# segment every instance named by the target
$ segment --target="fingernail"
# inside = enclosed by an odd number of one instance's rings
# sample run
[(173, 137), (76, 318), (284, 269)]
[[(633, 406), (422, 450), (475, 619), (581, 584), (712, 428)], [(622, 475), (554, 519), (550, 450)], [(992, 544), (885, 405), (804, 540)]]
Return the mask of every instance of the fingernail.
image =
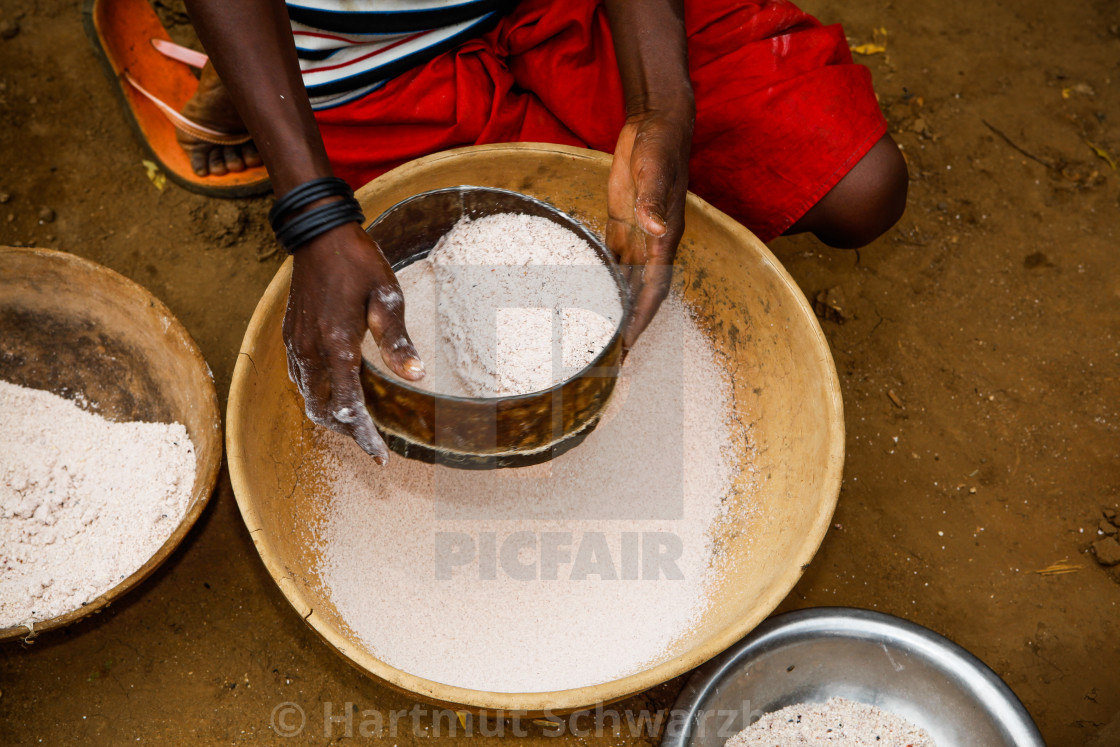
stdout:
[(650, 215), (650, 222), (654, 225), (656, 235), (663, 235), (667, 229), (667, 225), (665, 219), (659, 215), (652, 213)]
[(379, 438), (374, 436), (363, 428), (359, 428), (353, 436), (359, 447), (375, 460), (377, 464), (382, 465), (386, 464), (388, 459), (388, 452)]
[(407, 372), (414, 377), (418, 378), (425, 373), (425, 367), (423, 362), (417, 358), (410, 358), (405, 362), (404, 367)]

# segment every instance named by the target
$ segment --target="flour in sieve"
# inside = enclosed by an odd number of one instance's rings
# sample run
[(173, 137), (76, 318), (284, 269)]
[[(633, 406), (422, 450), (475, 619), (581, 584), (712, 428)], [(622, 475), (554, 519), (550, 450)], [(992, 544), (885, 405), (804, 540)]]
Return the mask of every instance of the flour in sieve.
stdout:
[[(622, 305), (612, 273), (588, 243), (568, 229), (542, 217), (505, 213), (474, 219), (461, 219), (437, 244), (428, 256), (397, 273), (405, 299), (406, 324), (429, 373), (416, 386), (447, 394), (482, 397), (524, 394), (547, 388), (574, 375), (593, 361), (613, 337), (622, 315)], [(363, 357), (384, 369), (373, 339), (367, 336)], [(419, 329), (434, 317), (439, 319), (438, 327)]]

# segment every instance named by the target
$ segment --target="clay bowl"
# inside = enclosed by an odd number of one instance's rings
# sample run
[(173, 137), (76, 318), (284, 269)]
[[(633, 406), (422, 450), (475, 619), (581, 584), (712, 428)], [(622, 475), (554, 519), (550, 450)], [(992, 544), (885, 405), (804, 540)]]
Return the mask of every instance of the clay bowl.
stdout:
[[(622, 346), (622, 319), (610, 341), (600, 354), (578, 374), (545, 390), (517, 396), (478, 398), (443, 395), (421, 390), (365, 361), (361, 374), (371, 416), (391, 449), (407, 457), (459, 468), (482, 469), (527, 466), (547, 461), (577, 445), (593, 430), (616, 383)], [(508, 190), (470, 186), (461, 186), (423, 192), (394, 205), (379, 216), (367, 229), (396, 271), (427, 256), (433, 247), (462, 217), (477, 218), (500, 213), (514, 213), (543, 217), (573, 232), (588, 242), (612, 272), (621, 298), (628, 299), (628, 288), (611, 254), (597, 236), (573, 218), (540, 200)]]
[[(288, 376), (281, 330), (292, 266), (285, 263), (261, 299), (247, 330), (233, 378), (227, 415), (227, 452), (232, 482), (242, 515), (266, 567), (301, 618), (356, 668), (422, 700), (461, 708), (564, 712), (623, 698), (687, 672), (730, 646), (761, 622), (792, 589), (820, 545), (833, 514), (841, 482), (844, 432), (839, 384), (825, 338), (803, 294), (767, 248), (745, 228), (691, 194), (686, 204), (686, 229), (679, 255), (681, 290), (729, 368), (737, 412), (749, 422), (755, 475), (743, 474), (728, 501), (751, 502), (756, 510), (737, 513), (715, 538), (730, 570), (711, 592), (713, 604), (691, 633), (681, 639), (660, 663), (624, 678), (591, 686), (551, 692), (499, 693), (457, 687), (415, 676), (379, 660), (352, 635), (317, 574), (321, 553), (317, 532), (328, 518), (329, 498), (318, 463), (327, 457), (315, 427), (304, 417), (302, 400)], [(363, 187), (357, 194), (367, 216), (375, 216), (416, 193), (468, 184), (510, 189), (544, 200), (601, 233), (606, 224), (606, 187), (611, 158), (604, 154), (557, 145), (517, 144), (472, 147), (440, 153), (406, 164)]]
[(195, 448), (197, 462), (191, 502), (180, 524), (157, 551), (141, 568), (90, 603), (64, 614), (35, 624), (33, 632), (23, 625), (0, 630), (0, 641), (61, 627), (104, 608), (152, 573), (178, 546), (201, 513), (213, 491), (221, 461), (221, 424), (213, 378), (193, 339), (168, 309), (145, 289), (106, 267), (64, 252), (0, 247), (0, 379), (80, 400), (88, 408), (114, 421), (180, 422), (186, 427)]

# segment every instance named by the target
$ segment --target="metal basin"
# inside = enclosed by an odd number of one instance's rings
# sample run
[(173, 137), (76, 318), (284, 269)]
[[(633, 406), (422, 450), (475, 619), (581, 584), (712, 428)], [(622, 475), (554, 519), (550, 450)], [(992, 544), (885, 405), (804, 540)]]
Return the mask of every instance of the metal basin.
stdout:
[(851, 608), (817, 608), (778, 615), (757, 627), (753, 633), (695, 672), (673, 706), (678, 728), (668, 730), (661, 747), (721, 747), (727, 739), (763, 715), (797, 703), (823, 701), (836, 696), (873, 705), (897, 715), (926, 730), (939, 747), (1044, 747), (1045, 743), (1027, 711), (1008, 686), (980, 660), (950, 640), (919, 625), (883, 613)]

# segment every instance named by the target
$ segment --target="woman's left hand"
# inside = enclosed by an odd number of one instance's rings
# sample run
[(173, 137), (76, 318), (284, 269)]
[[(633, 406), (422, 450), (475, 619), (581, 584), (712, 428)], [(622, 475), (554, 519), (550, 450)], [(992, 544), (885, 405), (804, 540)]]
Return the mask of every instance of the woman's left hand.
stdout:
[(629, 349), (649, 324), (670, 288), (675, 254), (684, 229), (684, 207), (688, 181), (688, 167), (693, 121), (692, 110), (686, 107), (682, 114), (652, 111), (628, 117), (617, 142), (608, 182), (608, 223), (606, 236), (608, 246), (617, 256), (631, 287), (632, 314), (624, 333), (624, 345)]

